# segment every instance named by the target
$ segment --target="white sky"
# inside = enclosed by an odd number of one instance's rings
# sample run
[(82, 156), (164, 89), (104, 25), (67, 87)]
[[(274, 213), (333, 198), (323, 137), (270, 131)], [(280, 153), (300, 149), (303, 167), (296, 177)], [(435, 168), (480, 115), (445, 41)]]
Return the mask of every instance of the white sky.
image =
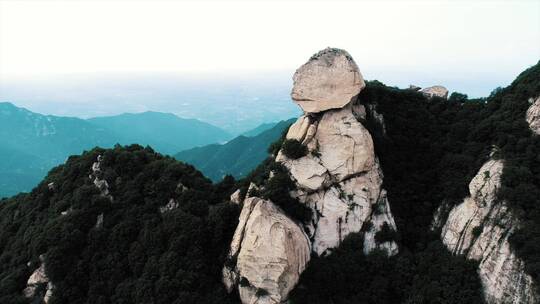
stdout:
[(162, 1), (15, 1), (0, 0), (0, 80), (24, 76), (76, 73), (133, 72), (209, 72), (232, 73), (243, 71), (293, 70), (308, 59), (310, 55), (327, 46), (345, 48), (354, 57), (364, 75), (368, 80), (388, 70), (397, 73), (428, 71), (458, 76), (482, 70), (487, 74), (508, 74), (509, 79), (540, 59), (540, 1), (329, 1)]

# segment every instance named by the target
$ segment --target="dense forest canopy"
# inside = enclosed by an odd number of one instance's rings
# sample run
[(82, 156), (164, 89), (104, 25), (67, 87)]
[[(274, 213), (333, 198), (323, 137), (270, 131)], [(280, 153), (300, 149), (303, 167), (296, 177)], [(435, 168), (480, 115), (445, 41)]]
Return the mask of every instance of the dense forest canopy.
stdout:
[[(27, 303), (21, 293), (41, 254), (45, 254), (47, 274), (59, 292), (55, 292), (51, 303), (227, 303), (229, 298), (221, 284), (220, 273), (239, 214), (238, 206), (225, 202), (233, 189), (234, 180), (228, 179), (214, 185), (192, 167), (155, 153), (152, 149), (135, 145), (105, 150), (97, 148), (78, 156), (71, 157), (66, 164), (53, 169), (42, 183), (28, 195), (20, 195), (3, 202), (0, 209), (0, 303)], [(104, 177), (109, 183), (113, 202), (103, 197), (88, 177), (99, 154), (103, 156)], [(158, 211), (173, 197), (180, 207), (164, 213)], [(103, 212), (103, 227), (96, 227), (96, 217)], [(54, 183), (54, 190), (49, 189), (48, 183)], [(26, 267), (29, 261), (33, 262), (34, 267)], [(67, 216), (60, 214), (69, 209)]]

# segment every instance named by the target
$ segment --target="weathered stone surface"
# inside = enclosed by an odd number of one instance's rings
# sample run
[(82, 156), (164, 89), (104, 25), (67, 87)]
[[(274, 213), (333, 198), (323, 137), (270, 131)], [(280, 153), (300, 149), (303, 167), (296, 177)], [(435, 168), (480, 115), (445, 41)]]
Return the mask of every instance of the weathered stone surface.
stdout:
[(510, 247), (509, 238), (519, 226), (519, 221), (512, 213), (505, 202), (498, 202), (495, 195), (501, 184), (501, 176), (503, 168), (503, 160), (489, 160), (482, 167), (469, 185), (470, 196), (466, 198), (463, 203), (454, 207), (450, 212), (441, 233), (442, 242), (455, 254), (462, 254), (471, 259), (480, 261), (478, 272), (483, 286), (486, 302), (499, 304), (506, 303), (530, 304), (535, 303), (540, 299), (536, 293), (534, 283), (529, 275), (525, 273), (523, 261), (518, 258)]
[(235, 265), (226, 265), (223, 271), (224, 282), (229, 292), (237, 285), (242, 303), (281, 303), (287, 299), (289, 293), (297, 283), (310, 258), (310, 243), (302, 228), (284, 214), (282, 210), (271, 202), (256, 197), (246, 198), (240, 218), (240, 222), (234, 234), (230, 252), (230, 261), (237, 260)]
[(358, 121), (366, 120), (367, 119), (367, 115), (365, 106), (364, 105), (357, 102), (355, 102), (351, 104), (351, 106), (353, 114)]
[(230, 197), (230, 201), (235, 204), (240, 204), (241, 202), (241, 193), (240, 189), (237, 189)]
[(378, 244), (374, 237), (386, 223), (392, 230), (396, 228), (382, 184), (383, 175), (376, 156), (371, 135), (361, 122), (376, 114), (384, 129), (383, 116), (359, 103), (351, 103), (364, 85), (358, 69), (348, 54), (340, 50), (327, 49), (319, 53), (296, 72), (292, 96), (305, 112), (289, 129), (286, 138), (297, 140), (308, 148), (308, 154), (297, 159), (290, 159), (280, 151), (275, 158), (289, 170), (290, 176), (296, 187), (289, 194), (313, 210), (311, 222), (295, 223), (271, 202), (248, 196), (244, 203), (239, 222), (231, 244), (229, 259), (223, 270), (223, 281), (229, 293), (238, 285), (242, 303), (282, 303), (297, 282), (312, 252), (318, 255), (328, 254), (350, 234), (366, 231), (365, 254), (379, 248), (391, 256), (398, 253), (398, 246), (393, 240)]
[(482, 166), (478, 173), (469, 184), (470, 197), (465, 198), (464, 202), (451, 210), (445, 225), (442, 230), (442, 240), (453, 253), (460, 254), (464, 254), (470, 247), (475, 239), (473, 231), (476, 227), (480, 227), (488, 214), (494, 201), (497, 189), (500, 187), (500, 177), (502, 173), (503, 166), (503, 162), (499, 160), (490, 160)]
[(448, 91), (444, 86), (436, 85), (437, 86), (433, 86), (425, 88), (420, 90), (425, 96), (429, 98), (436, 97), (440, 97), (446, 99), (448, 96)]
[[(345, 237), (351, 233), (360, 232), (364, 225), (372, 225), (371, 240), (367, 244), (366, 253), (377, 248), (386, 250), (389, 255), (397, 254), (397, 246), (394, 241), (387, 244), (375, 244), (374, 236), (385, 221), (395, 229), (395, 225), (388, 206), (388, 213), (375, 216), (373, 207), (381, 198), (386, 193), (381, 189), (382, 181), (382, 172), (375, 156), (372, 138), (368, 131), (358, 120), (352, 111), (356, 109), (362, 116), (362, 110), (351, 104), (341, 109), (326, 111), (310, 119), (310, 126), (291, 128), (287, 135), (288, 139), (302, 140), (310, 152), (305, 156), (295, 160), (289, 159), (282, 153), (278, 153), (276, 161), (283, 163), (288, 169), (298, 189), (291, 194), (314, 211), (312, 223), (304, 223), (306, 231), (312, 240), (312, 251), (319, 255), (326, 254), (330, 249), (338, 247)], [(306, 115), (297, 120), (297, 126), (305, 125)], [(309, 129), (314, 129), (314, 135), (307, 136)], [(305, 130), (303, 135), (300, 130)], [(376, 223), (371, 223), (372, 218)]]
[(364, 243), (363, 250), (365, 254), (367, 254), (376, 249), (383, 250), (390, 256), (396, 255), (399, 251), (397, 243), (394, 241), (389, 241), (378, 243), (375, 238), (377, 232), (381, 231), (383, 226), (386, 224), (394, 231), (398, 231), (393, 217), (390, 208), (385, 190), (381, 190), (378, 200), (377, 205), (373, 206), (370, 219), (369, 218), (370, 227), (364, 235)]
[(179, 204), (175, 199), (171, 198), (165, 206), (162, 206), (158, 209), (160, 209), (160, 213), (164, 213), (175, 209), (179, 207)]
[[(373, 165), (375, 159), (373, 142), (368, 130), (355, 118), (350, 107), (341, 109), (325, 111), (313, 131), (314, 135), (310, 136), (309, 142), (303, 141), (310, 151), (316, 152), (295, 160), (288, 159), (280, 152), (275, 160), (285, 164), (300, 187), (309, 190), (315, 190), (334, 182), (339, 182), (356, 174), (369, 171)], [(303, 139), (311, 127), (306, 125), (304, 135), (297, 131), (299, 128), (291, 129), (287, 134), (287, 139)], [(304, 123), (306, 119), (304, 115), (298, 121)]]
[(534, 101), (528, 109), (526, 113), (526, 120), (528, 123), (531, 130), (535, 133), (539, 135), (540, 135), (540, 96), (535, 99)]
[(294, 75), (293, 80), (294, 82), (291, 94), (292, 99), (307, 113), (315, 113), (331, 109), (342, 108), (358, 95), (361, 90), (365, 85), (363, 78), (356, 64), (350, 55), (346, 51), (333, 48), (327, 48), (312, 56), (309, 61), (300, 67)]
[[(29, 299), (33, 299), (38, 296), (43, 297), (43, 303), (47, 304), (51, 297), (54, 286), (47, 276), (45, 270), (45, 265), (44, 256), (40, 254), (40, 267), (35, 270), (31, 275), (27, 281), (27, 287), (23, 291), (23, 296)], [(36, 293), (40, 285), (47, 285), (45, 290), (45, 294), (40, 295)]]

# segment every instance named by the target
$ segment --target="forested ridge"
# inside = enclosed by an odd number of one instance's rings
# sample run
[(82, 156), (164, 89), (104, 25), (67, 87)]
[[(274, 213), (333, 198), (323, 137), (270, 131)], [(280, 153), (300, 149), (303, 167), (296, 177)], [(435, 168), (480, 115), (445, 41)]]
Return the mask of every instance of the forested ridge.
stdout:
[[(0, 209), (0, 303), (28, 303), (21, 293), (29, 276), (39, 263), (38, 256), (45, 253), (46, 270), (57, 291), (50, 303), (227, 303), (229, 297), (221, 284), (220, 273), (232, 234), (238, 221), (239, 207), (226, 202), (234, 184), (231, 178), (215, 185), (192, 167), (156, 153), (151, 149), (133, 145), (106, 150), (97, 148), (78, 156), (72, 156), (66, 163), (52, 170), (42, 183), (29, 194), (17, 196), (2, 202)], [(109, 182), (113, 202), (102, 196), (89, 178), (92, 165), (101, 154), (104, 177)], [(179, 202), (179, 207), (161, 214), (158, 210), (172, 198)], [(102, 212), (104, 216), (103, 227), (96, 227), (96, 218)], [(54, 182), (53, 191), (47, 186)], [(60, 214), (69, 209), (67, 216)], [(30, 260), (32, 267), (26, 266)]]
[[(239, 206), (229, 203), (229, 195), (240, 187), (244, 197), (251, 182), (265, 187), (256, 193), (277, 203), (293, 218), (300, 219), (310, 216), (287, 192), (293, 186), (286, 171), (270, 157), (244, 179), (237, 181), (228, 176), (215, 185), (193, 167), (157, 153), (150, 148), (134, 145), (109, 149), (96, 148), (79, 156), (71, 156), (65, 164), (55, 168), (31, 193), (18, 195), (0, 202), (0, 303), (31, 303), (21, 295), (27, 279), (39, 264), (38, 256), (45, 253), (48, 275), (57, 289), (50, 303), (238, 303), (237, 295), (227, 295), (221, 280), (221, 272), (239, 215)], [(540, 65), (538, 64), (519, 75), (510, 86), (494, 90), (489, 97), (474, 100), (455, 92), (449, 99), (427, 98), (418, 92), (389, 87), (372, 80), (360, 94), (358, 102), (384, 116), (384, 128), (369, 109), (364, 124), (371, 132), (384, 174), (384, 184), (397, 226), (397, 234), (390, 236), (399, 243), (400, 253), (390, 259), (378, 251), (365, 257), (362, 253), (362, 233), (353, 235), (329, 256), (312, 258), (298, 285), (291, 295), (291, 303), (477, 303), (483, 302), (480, 280), (476, 273), (477, 263), (449, 253), (439, 239), (439, 232), (429, 230), (434, 212), (443, 201), (458, 205), (468, 193), (468, 183), (490, 156), (503, 159), (505, 163), (499, 199), (507, 201), (522, 224), (511, 239), (512, 246), (525, 262), (527, 272), (537, 281), (540, 267), (540, 136), (534, 136), (524, 119), (530, 98), (540, 96)], [(102, 155), (103, 178), (108, 182), (113, 201), (102, 196), (89, 177), (98, 155)], [(307, 153), (296, 143), (281, 139), (268, 148), (273, 156), (282, 147), (292, 155)], [(177, 209), (159, 212), (172, 199), (179, 204)], [(95, 225), (99, 214), (104, 214), (103, 226)], [(267, 181), (271, 170), (278, 177)]]

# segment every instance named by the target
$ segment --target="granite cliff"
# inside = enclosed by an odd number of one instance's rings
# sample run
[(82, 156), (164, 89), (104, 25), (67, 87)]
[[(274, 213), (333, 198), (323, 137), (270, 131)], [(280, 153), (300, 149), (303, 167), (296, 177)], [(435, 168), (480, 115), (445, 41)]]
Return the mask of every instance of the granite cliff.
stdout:
[(225, 285), (231, 292), (237, 285), (242, 303), (280, 303), (287, 300), (288, 294), (297, 283), (309, 260), (310, 252), (319, 256), (329, 254), (351, 233), (364, 232), (364, 252), (368, 253), (375, 249), (382, 249), (388, 256), (398, 254), (398, 245), (392, 240), (377, 241), (376, 234), (383, 229), (395, 232), (396, 228), (385, 191), (382, 187), (383, 174), (374, 151), (374, 145), (370, 133), (360, 121), (365, 118), (366, 111), (362, 105), (351, 105), (365, 85), (361, 74), (353, 59), (345, 50), (328, 48), (317, 53), (295, 72), (291, 97), (304, 110), (304, 114), (289, 128), (285, 140), (294, 143), (305, 150), (304, 155), (289, 155), (283, 147), (274, 160), (287, 168), (295, 187), (289, 194), (312, 212), (311, 221), (302, 221), (293, 219), (270, 201), (255, 197), (244, 199), (240, 221), (231, 244), (229, 260), (233, 262), (225, 265), (223, 272)]

